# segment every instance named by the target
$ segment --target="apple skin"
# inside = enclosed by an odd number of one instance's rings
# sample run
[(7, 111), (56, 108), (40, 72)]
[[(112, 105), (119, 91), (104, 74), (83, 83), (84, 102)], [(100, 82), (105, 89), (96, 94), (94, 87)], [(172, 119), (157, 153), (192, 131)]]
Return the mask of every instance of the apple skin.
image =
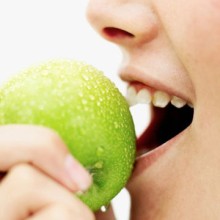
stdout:
[(125, 185), (131, 173), (135, 158), (135, 136), (134, 125), (127, 102), (115, 86), (103, 73), (92, 66), (79, 61), (69, 60), (54, 60), (45, 62), (29, 68), (14, 76), (0, 88), (0, 124), (28, 124), (39, 125), (51, 128), (57, 132), (65, 142), (73, 156), (90, 172), (93, 177), (93, 183), (88, 191), (79, 196), (92, 210), (96, 211), (102, 206), (107, 206)]

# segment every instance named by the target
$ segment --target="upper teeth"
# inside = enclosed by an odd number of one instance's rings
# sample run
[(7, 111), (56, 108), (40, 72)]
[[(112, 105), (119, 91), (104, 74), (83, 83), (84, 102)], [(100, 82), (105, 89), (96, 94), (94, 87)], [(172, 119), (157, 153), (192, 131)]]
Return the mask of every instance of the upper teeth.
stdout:
[(187, 102), (184, 100), (178, 97), (174, 96), (173, 97), (171, 100), (171, 104), (172, 104), (178, 108), (180, 108), (184, 106)]
[(152, 102), (154, 106), (163, 108), (167, 106), (170, 101), (171, 98), (170, 97), (167, 93), (160, 91), (156, 91), (153, 95), (153, 100)]
[(144, 103), (148, 104), (152, 103), (154, 106), (162, 108), (166, 107), (169, 103), (178, 108), (180, 108), (186, 105), (187, 104), (191, 107), (193, 106), (185, 100), (182, 99), (176, 96), (172, 96), (162, 91), (158, 91), (152, 92), (146, 88), (144, 88), (137, 92), (135, 88), (133, 86), (129, 86), (127, 90), (127, 94), (126, 97), (129, 104), (131, 106), (135, 105), (139, 103)]

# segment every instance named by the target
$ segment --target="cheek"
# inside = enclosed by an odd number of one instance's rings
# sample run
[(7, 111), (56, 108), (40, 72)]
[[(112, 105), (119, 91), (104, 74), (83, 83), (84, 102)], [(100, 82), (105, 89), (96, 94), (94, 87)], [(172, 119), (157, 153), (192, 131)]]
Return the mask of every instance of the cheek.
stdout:
[[(193, 59), (197, 59), (203, 55), (212, 56), (219, 52), (220, 46), (220, 0), (193, 0), (189, 1), (181, 0), (172, 1), (172, 3), (168, 5), (165, 1), (155, 0), (155, 8), (161, 20), (162, 25), (172, 44), (177, 53), (181, 57), (190, 55)], [(203, 51), (204, 53), (200, 53)]]
[[(207, 1), (203, 2), (203, 1), (192, 10), (189, 16), (187, 25), (185, 25), (185, 35), (182, 36), (182, 43), (184, 46), (186, 51), (197, 61), (204, 63), (202, 64), (213, 66), (214, 63), (219, 64), (220, 52), (220, 42), (219, 38), (220, 34), (220, 8), (215, 6), (214, 2), (218, 2), (216, 0), (214, 1)], [(220, 1), (218, 0), (218, 1), (220, 5)]]
[(195, 88), (203, 82), (204, 84), (208, 78), (219, 75), (220, 71), (220, 6), (220, 0), (190, 0), (192, 1), (178, 0), (174, 1), (168, 6), (165, 1), (155, 0), (155, 8), (160, 17), (163, 27), (166, 32), (177, 55), (186, 68), (190, 77), (194, 83)]
[(220, 10), (220, 1), (218, 0), (210, 0), (211, 5), (215, 8)]
[[(177, 56), (186, 69), (188, 75), (192, 82), (196, 98), (195, 103), (197, 111), (195, 115), (195, 121), (200, 123), (209, 121), (214, 125), (218, 127), (212, 130), (220, 130), (220, 117), (216, 118), (216, 115), (220, 115), (220, 34), (220, 0), (192, 0), (188, 1), (182, 0), (175, 0), (169, 5), (164, 2), (166, 1), (159, 0), (155, 0), (155, 9), (159, 16), (164, 30), (166, 33)], [(200, 127), (200, 124), (196, 127)]]
[[(220, 37), (220, 1), (199, 0), (198, 4), (191, 5), (188, 12), (179, 13), (180, 25), (174, 30), (179, 39), (173, 38), (174, 46), (180, 58), (181, 62), (183, 62), (192, 81), (194, 88), (196, 99), (195, 105), (197, 105), (196, 111), (194, 119), (194, 124), (197, 125), (197, 129), (201, 127), (200, 133), (207, 136), (207, 140), (211, 139), (209, 132), (206, 134), (207, 120), (209, 123), (209, 131), (212, 130), (212, 134), (220, 129), (220, 120), (215, 116), (220, 114)], [(220, 142), (220, 139), (214, 142)], [(187, 14), (187, 18), (183, 16)], [(218, 3), (218, 7), (215, 5)]]
[[(215, 7), (215, 1), (199, 1), (202, 3), (197, 5), (191, 12), (185, 26), (185, 33), (179, 38), (181, 39), (180, 46), (176, 45), (177, 49), (179, 49), (179, 53), (188, 71), (190, 76), (194, 83), (197, 98), (202, 98), (205, 102), (210, 101), (210, 97), (216, 97), (215, 104), (217, 100), (219, 103), (219, 96), (214, 95), (219, 94), (220, 90), (219, 77), (220, 79), (220, 7)], [(207, 85), (207, 84), (211, 85), (212, 87), (211, 91)], [(203, 99), (207, 96), (207, 100)], [(220, 4), (220, 1), (217, 2)]]

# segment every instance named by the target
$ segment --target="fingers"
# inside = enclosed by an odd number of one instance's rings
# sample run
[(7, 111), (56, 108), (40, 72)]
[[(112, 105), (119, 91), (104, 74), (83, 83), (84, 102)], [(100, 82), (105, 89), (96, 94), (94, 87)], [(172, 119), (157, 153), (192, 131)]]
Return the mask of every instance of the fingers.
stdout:
[(40, 220), (44, 219), (53, 220), (59, 219), (65, 220), (76, 219), (80, 220), (83, 219), (94, 220), (94, 216), (87, 207), (76, 197), (72, 193), (49, 177), (33, 167), (29, 165), (25, 164), (21, 164), (12, 168), (5, 178), (2, 181), (0, 185), (0, 219), (9, 220), (18, 220), (22, 219), (35, 220)]
[(7, 125), (5, 126), (0, 126), (0, 172), (6, 172), (16, 165), (22, 163), (28, 163), (38, 168), (57, 181), (67, 187), (71, 190), (75, 191), (80, 190), (84, 191), (88, 188), (92, 181), (91, 177), (87, 171), (69, 154), (67, 148), (63, 142), (55, 132), (50, 129), (39, 126), (21, 125)]
[(90, 211), (81, 210), (81, 212), (77, 211), (76, 213), (76, 210), (69, 207), (65, 206), (62, 204), (58, 204), (50, 206), (46, 209), (45, 209), (31, 217), (27, 218), (26, 220), (66, 220), (71, 220), (75, 219), (80, 220), (95, 220), (94, 216), (93, 215)]

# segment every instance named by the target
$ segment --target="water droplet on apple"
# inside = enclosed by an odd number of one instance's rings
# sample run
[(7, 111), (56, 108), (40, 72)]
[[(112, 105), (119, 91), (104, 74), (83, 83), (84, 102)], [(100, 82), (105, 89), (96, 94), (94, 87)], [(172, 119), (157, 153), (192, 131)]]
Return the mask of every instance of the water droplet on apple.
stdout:
[(102, 207), (101, 205), (100, 211), (104, 213), (107, 212), (110, 206), (111, 205), (103, 205)]
[(101, 156), (103, 153), (104, 152), (104, 148), (102, 147), (98, 147), (97, 150), (96, 154), (98, 155), (96, 156)]
[(85, 81), (89, 81), (89, 79), (88, 75), (84, 74), (83, 73), (82, 77)]
[(90, 98), (93, 102), (95, 100), (95, 96), (93, 95), (89, 95)]
[(102, 169), (103, 167), (103, 161), (99, 161), (95, 163), (94, 168), (98, 169)]
[(86, 105), (88, 102), (86, 99), (82, 99), (82, 104)]
[(121, 126), (117, 123), (119, 122), (114, 122), (114, 126), (116, 129), (120, 127)]

